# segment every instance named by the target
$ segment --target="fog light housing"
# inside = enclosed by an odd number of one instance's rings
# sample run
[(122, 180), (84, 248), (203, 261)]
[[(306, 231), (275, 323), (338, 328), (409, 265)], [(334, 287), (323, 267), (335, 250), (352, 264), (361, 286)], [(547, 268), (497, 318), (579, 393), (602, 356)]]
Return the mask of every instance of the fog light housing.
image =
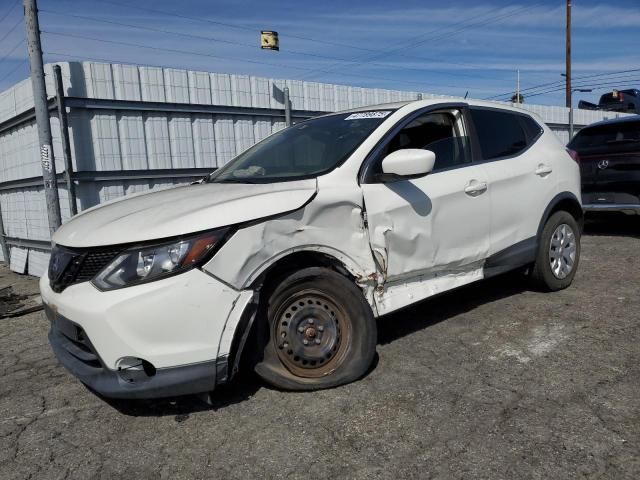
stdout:
[(116, 363), (116, 367), (118, 375), (125, 383), (134, 383), (146, 381), (155, 375), (156, 369), (151, 363), (143, 359), (132, 357), (122, 357)]

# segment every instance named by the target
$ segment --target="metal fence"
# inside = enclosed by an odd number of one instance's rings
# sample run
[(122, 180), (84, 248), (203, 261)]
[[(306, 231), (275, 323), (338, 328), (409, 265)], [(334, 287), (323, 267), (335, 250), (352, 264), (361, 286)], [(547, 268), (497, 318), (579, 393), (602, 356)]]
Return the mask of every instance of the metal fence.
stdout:
[[(285, 126), (285, 104), (290, 105), (290, 114), (294, 121), (323, 113), (379, 103), (442, 97), (427, 93), (365, 88), (320, 83), (132, 65), (85, 62), (61, 63), (61, 93), (57, 98), (53, 65), (45, 65), (53, 141), (62, 217), (65, 222), (73, 213), (126, 194), (187, 183), (215, 169), (263, 138)], [(46, 268), (50, 243), (42, 183), (39, 151), (30, 82), (26, 79), (0, 95), (0, 259), (8, 260), (12, 270), (40, 276)], [(564, 141), (568, 140), (568, 108), (521, 105), (541, 116)], [(575, 115), (576, 128), (617, 114), (578, 110)], [(284, 100), (286, 91), (291, 102)], [(63, 105), (58, 109), (58, 98)]]

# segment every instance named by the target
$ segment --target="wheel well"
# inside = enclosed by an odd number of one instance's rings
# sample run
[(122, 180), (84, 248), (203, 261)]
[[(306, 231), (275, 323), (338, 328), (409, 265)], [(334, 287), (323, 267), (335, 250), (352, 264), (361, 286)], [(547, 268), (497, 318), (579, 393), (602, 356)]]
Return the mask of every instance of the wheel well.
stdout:
[(545, 225), (549, 218), (557, 211), (566, 211), (575, 218), (581, 231), (583, 229), (584, 219), (584, 213), (581, 204), (574, 195), (568, 192), (564, 192), (556, 196), (547, 207), (540, 221), (536, 238), (539, 240)]
[(581, 206), (575, 199), (569, 198), (563, 198), (558, 202), (554, 205), (547, 216), (547, 219), (557, 211), (566, 211), (572, 215), (576, 220), (582, 230), (584, 219), (584, 214), (583, 210)]
[(264, 298), (265, 293), (269, 294), (271, 292), (264, 292), (263, 288), (272, 289), (276, 285), (284, 278), (293, 273), (302, 269), (312, 267), (323, 267), (331, 269), (355, 282), (355, 277), (345, 268), (344, 264), (334, 257), (325, 253), (309, 251), (303, 251), (290, 254), (280, 259), (271, 266), (253, 282), (252, 288), (260, 290), (261, 297)]
[(542, 234), (542, 230), (549, 219), (554, 213), (561, 211), (567, 212), (577, 221), (581, 231), (584, 223), (584, 213), (579, 201), (572, 193), (566, 192), (559, 194), (550, 202), (540, 220), (540, 225), (538, 225), (538, 233), (535, 237), (539, 239)]
[[(234, 358), (239, 355), (238, 363), (242, 363), (244, 368), (254, 365), (261, 359), (261, 349), (258, 347), (268, 340), (268, 334), (265, 321), (267, 305), (269, 297), (282, 280), (291, 274), (302, 269), (312, 267), (322, 267), (332, 269), (355, 283), (355, 277), (345, 268), (344, 264), (334, 257), (320, 252), (302, 251), (290, 254), (277, 261), (258, 277), (251, 285), (252, 289), (259, 292), (257, 300), (256, 311), (257, 319), (250, 325), (237, 330), (235, 334), (239, 339), (244, 333), (245, 327), (250, 329), (246, 334), (248, 338), (246, 343), (254, 345), (254, 348), (245, 348), (238, 351), (238, 342), (234, 339), (235, 345), (230, 355)], [(231, 376), (236, 373), (232, 370)]]

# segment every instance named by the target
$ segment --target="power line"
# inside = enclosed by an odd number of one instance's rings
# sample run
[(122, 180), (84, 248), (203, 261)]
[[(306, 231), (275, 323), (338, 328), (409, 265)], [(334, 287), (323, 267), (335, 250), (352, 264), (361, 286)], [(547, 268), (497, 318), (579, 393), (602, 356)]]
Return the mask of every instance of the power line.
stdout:
[[(172, 31), (159, 28), (126, 23), (89, 16), (70, 14), (43, 9), (40, 12), (57, 15), (65, 17), (69, 17), (109, 24), (131, 28), (180, 36), (188, 38), (211, 41), (245, 47), (256, 48), (256, 44), (252, 44), (228, 40), (220, 38)], [(337, 57), (310, 53), (287, 49), (287, 53), (316, 57), (325, 59), (343, 61), (347, 62), (350, 60)]]
[[(631, 79), (620, 82), (608, 82), (595, 84), (591, 84), (573, 85), (574, 88), (586, 88), (605, 89), (604, 87), (608, 87), (607, 90), (614, 86), (633, 86), (637, 85), (640, 79)], [(544, 91), (530, 94), (525, 98), (529, 98), (550, 93), (562, 91), (564, 90), (564, 86), (563, 86)]]
[[(71, 14), (66, 14), (45, 9), (41, 9), (40, 12), (62, 16), (75, 18), (126, 27), (127, 28), (133, 28), (137, 30), (145, 30), (179, 36), (183, 37), (217, 42), (251, 48), (255, 49), (257, 45), (206, 36), (179, 32), (153, 27), (149, 27), (88, 16)], [(311, 53), (294, 50), (287, 48), (286, 53), (290, 54), (313, 57), (351, 63), (350, 59)], [(464, 74), (462, 73), (452, 74), (444, 72), (435, 72), (431, 71), (432, 74), (450, 76), (463, 76), (475, 79), (478, 75)], [(424, 72), (424, 69), (409, 67), (402, 67), (406, 70), (411, 70), (420, 72)], [(378, 65), (383, 67), (387, 67), (387, 65), (379, 63), (372, 63), (372, 65)]]
[[(114, 0), (97, 0), (103, 3), (132, 8), (142, 11), (160, 14), (174, 18), (175, 17), (198, 22), (202, 22), (253, 32), (255, 35), (256, 29), (253, 27), (203, 18), (193, 17), (148, 7), (144, 7)], [(379, 50), (348, 44), (328, 41), (320, 39), (291, 34), (287, 34), (287, 37), (324, 44), (355, 49), (368, 52), (379, 53)], [(483, 69), (483, 66), (463, 63), (446, 61), (419, 56), (403, 54), (397, 55), (406, 58), (439, 62), (439, 63), (452, 65), (465, 66), (470, 68)], [(478, 77), (481, 75), (449, 74), (445, 75), (453, 76), (460, 75), (458, 76)], [(488, 77), (481, 76), (484, 78), (489, 78), (493, 79), (494, 77)], [(525, 8), (534, 8), (532, 6)], [(345, 59), (343, 61), (350, 61)]]
[[(189, 20), (203, 22), (238, 29), (249, 31), (255, 33), (256, 29), (252, 27), (213, 20), (205, 18), (192, 17), (182, 14), (175, 13), (147, 7), (143, 7), (125, 2), (120, 2), (112, 0), (99, 0), (100, 2), (115, 5), (122, 6), (148, 12), (156, 13)], [(336, 46), (368, 51), (374, 51), (371, 49), (335, 42), (314, 38), (288, 34), (287, 36), (292, 38), (319, 43)]]
[(5, 34), (1, 39), (0, 37), (0, 42), (4, 41), (17, 27), (18, 25), (22, 24), (22, 18), (19, 18), (17, 22), (13, 25), (11, 29), (5, 33)]
[[(616, 76), (632, 72), (636, 72), (640, 71), (640, 69), (629, 69), (617, 71), (607, 72), (596, 74), (583, 75), (572, 78), (575, 80), (579, 80), (589, 78)], [(544, 87), (551, 87), (556, 86), (564, 88), (565, 80), (560, 80), (558, 81), (550, 82), (529, 87), (521, 90), (521, 92), (527, 92), (536, 93), (531, 90), (537, 90)], [(485, 98), (485, 100), (489, 100), (494, 99), (501, 97), (508, 97), (512, 95), (512, 92), (504, 92), (506, 93), (499, 94), (489, 97)]]
[[(405, 48), (410, 42), (414, 42), (419, 39), (423, 38), (427, 35), (431, 35), (441, 30), (446, 30), (444, 29), (435, 29), (421, 34), (403, 42), (395, 47), (393, 47), (382, 52), (378, 51), (374, 51), (374, 55), (372, 56), (352, 60), (355, 66), (381, 57), (389, 53), (393, 53)], [(483, 14), (469, 18), (457, 23), (453, 24), (453, 26), (460, 25), (476, 18), (484, 16), (500, 9), (502, 7), (499, 7)], [(337, 64), (329, 67), (330, 70), (337, 67)]]
[(20, 39), (20, 41), (8, 52), (1, 58), (0, 59), (0, 65), (9, 58), (10, 55), (25, 41), (24, 39)]
[(0, 79), (0, 83), (7, 79), (8, 78), (14, 73), (24, 64), (28, 63), (28, 59), (24, 59), (16, 65), (13, 69), (8, 72), (2, 77)]
[(577, 88), (588, 87), (610, 86), (614, 86), (622, 83), (625, 84), (637, 82), (640, 82), (640, 78), (630, 78), (619, 81), (610, 81), (599, 83), (574, 84), (573, 86)]
[(16, 0), (10, 7), (2, 17), (1, 19), (0, 17), (0, 23), (2, 23), (9, 15), (20, 1), (21, 0)]
[(287, 68), (301, 70), (307, 70), (307, 69), (300, 67), (282, 65), (269, 62), (245, 59), (240, 59), (201, 52), (194, 52), (192, 51), (145, 45), (135, 43), (104, 39), (76, 34), (56, 32), (46, 30), (42, 30), (41, 33), (50, 35), (88, 40), (118, 45), (147, 49), (166, 52), (191, 55), (226, 60), (235, 60), (243, 62), (264, 65), (275, 66), (279, 68)]
[[(452, 36), (457, 33), (466, 29), (481, 26), (507, 18), (521, 12), (535, 7), (535, 4), (530, 6), (520, 8), (513, 12), (490, 19), (486, 19), (474, 23), (466, 24), (468, 20), (453, 25), (467, 24), (462, 27), (437, 35), (425, 38), (420, 41), (412, 43), (414, 47), (425, 43), (429, 41), (434, 41), (443, 39)], [(376, 56), (372, 56), (371, 60), (374, 60), (390, 54), (396, 53), (406, 47), (402, 46), (387, 51), (381, 52)], [(364, 60), (359, 62), (355, 62), (354, 67), (362, 64), (369, 63), (370, 60)], [(428, 58), (421, 57), (415, 57), (420, 59), (429, 60)], [(479, 17), (471, 17), (473, 18), (478, 18)], [(479, 16), (483, 16), (486, 14), (484, 14)]]

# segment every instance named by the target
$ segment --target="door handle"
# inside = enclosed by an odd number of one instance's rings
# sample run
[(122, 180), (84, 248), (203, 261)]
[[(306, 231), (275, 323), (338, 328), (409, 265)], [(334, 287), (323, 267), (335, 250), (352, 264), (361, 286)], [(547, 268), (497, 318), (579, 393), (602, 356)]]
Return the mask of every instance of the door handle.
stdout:
[(552, 173), (552, 167), (548, 165), (541, 163), (541, 165), (540, 163), (535, 171), (535, 174), (539, 176), (544, 176), (549, 174)]
[(487, 190), (488, 186), (486, 182), (479, 182), (476, 180), (472, 180), (464, 187), (464, 192), (468, 195), (474, 197), (482, 194)]

